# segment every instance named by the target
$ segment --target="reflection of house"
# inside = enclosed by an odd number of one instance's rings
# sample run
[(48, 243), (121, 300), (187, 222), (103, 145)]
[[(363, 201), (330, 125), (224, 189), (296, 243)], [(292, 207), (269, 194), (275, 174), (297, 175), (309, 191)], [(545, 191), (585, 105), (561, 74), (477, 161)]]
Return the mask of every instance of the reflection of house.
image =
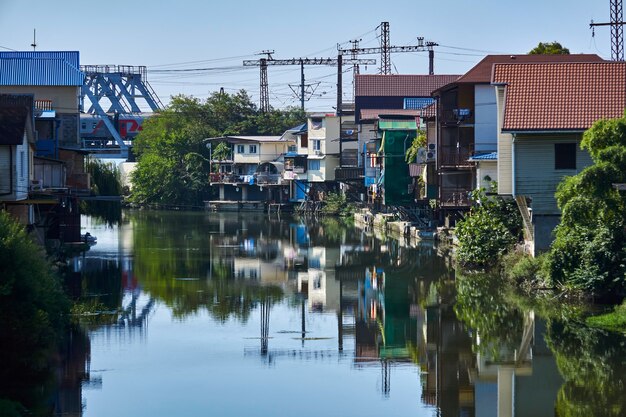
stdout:
[(339, 311), (340, 307), (340, 283), (336, 277), (336, 269), (340, 256), (340, 252), (339, 248), (315, 246), (307, 249), (308, 268), (307, 271), (298, 273), (298, 287), (301, 292), (306, 292), (308, 300), (308, 306), (310, 310), (319, 311)]
[(560, 212), (554, 196), (557, 186), (565, 176), (575, 175), (592, 162), (587, 152), (579, 148), (583, 132), (599, 119), (622, 117), (626, 103), (626, 64), (613, 62), (594, 62), (588, 63), (500, 64), (495, 64), (493, 72), (493, 82), (496, 86), (498, 114), (498, 194), (515, 196), (522, 209), (526, 210), (527, 202), (530, 209), (526, 218), (527, 235), (534, 237), (533, 250), (547, 250), (552, 240), (552, 232), (560, 219)]
[[(282, 179), (284, 169), (283, 157), (290, 147), (294, 145), (296, 141), (280, 136), (225, 136), (206, 140), (212, 151), (212, 163), (213, 167), (210, 177), (210, 184), (219, 186), (219, 201), (208, 203), (231, 202), (245, 202), (258, 204), (258, 208), (262, 210), (264, 202), (282, 202), (288, 200), (287, 191)], [(229, 149), (229, 155), (224, 159), (216, 160), (214, 153), (219, 143), (226, 143)]]

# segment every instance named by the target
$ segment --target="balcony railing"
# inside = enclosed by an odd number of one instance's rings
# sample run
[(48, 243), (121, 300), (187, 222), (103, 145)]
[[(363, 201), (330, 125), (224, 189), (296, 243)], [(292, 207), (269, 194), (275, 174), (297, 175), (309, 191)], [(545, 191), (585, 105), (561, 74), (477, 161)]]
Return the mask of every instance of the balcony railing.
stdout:
[(472, 163), (467, 160), (473, 155), (473, 146), (469, 147), (445, 146), (439, 146), (439, 165), (445, 167), (467, 167), (472, 166)]
[(340, 181), (343, 180), (356, 180), (364, 178), (364, 169), (361, 167), (336, 167), (335, 170), (335, 179)]
[(469, 197), (471, 190), (462, 188), (442, 188), (440, 192), (440, 205), (446, 207), (467, 207), (471, 206), (471, 201)]
[(39, 100), (34, 100), (34, 107), (36, 110), (40, 110), (47, 111), (53, 110), (52, 100), (44, 99), (37, 99)]
[(250, 175), (243, 175), (228, 173), (211, 173), (209, 178), (211, 183), (224, 184), (248, 184), (271, 185), (277, 185), (282, 183), (282, 174), (269, 174), (265, 173)]
[(282, 175), (280, 174), (276, 174), (260, 173), (255, 175), (255, 183), (266, 185), (277, 185), (282, 183)]

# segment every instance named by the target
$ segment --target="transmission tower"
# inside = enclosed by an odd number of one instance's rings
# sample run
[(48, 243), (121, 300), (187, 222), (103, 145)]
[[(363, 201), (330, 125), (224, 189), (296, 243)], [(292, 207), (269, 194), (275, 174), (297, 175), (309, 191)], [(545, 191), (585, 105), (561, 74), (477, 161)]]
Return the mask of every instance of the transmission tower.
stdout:
[(610, 22), (606, 23), (594, 23), (592, 19), (590, 26), (592, 29), (592, 36), (595, 36), (595, 26), (611, 26), (611, 60), (616, 61), (624, 61), (624, 51), (623, 30), (623, 26), (625, 23), (623, 20), (623, 15), (622, 0), (610, 0)]
[(380, 49), (381, 59), (380, 73), (384, 75), (391, 75), (391, 62), (390, 53), (391, 55), (390, 46), (390, 39), (389, 22), (381, 22), (381, 45)]
[[(384, 40), (381, 43), (381, 47), (360, 48), (353, 43), (352, 47), (348, 49), (344, 49), (338, 48), (339, 53), (350, 53), (353, 58), (361, 54), (381, 54), (381, 58), (387, 60), (387, 64), (381, 63), (381, 74), (387, 75), (391, 74), (391, 63), (390, 56), (391, 52), (419, 52), (428, 51), (429, 55), (429, 74), (434, 75), (434, 47), (439, 45), (437, 43), (430, 41), (424, 42), (424, 37), (418, 37), (418, 45), (398, 46), (393, 46), (389, 45), (389, 31), (388, 22), (381, 22), (381, 27), (385, 28), (385, 23), (387, 23), (386, 27), (387, 37), (386, 47)], [(385, 65), (387, 68), (385, 71)]]
[(268, 112), (270, 108), (269, 101), (269, 91), (267, 73), (267, 62), (273, 60), (272, 54), (274, 53), (274, 50), (264, 50), (259, 54), (264, 54), (268, 57), (259, 59), (260, 73), (260, 111), (264, 113)]
[[(302, 58), (280, 59), (275, 59), (268, 55), (269, 58), (262, 58), (258, 60), (247, 60), (243, 61), (243, 66), (261, 66), (261, 105), (260, 107), (261, 111), (269, 111), (269, 91), (267, 77), (267, 67), (277, 65), (299, 65), (301, 69), (300, 99), (302, 108), (304, 111), (305, 86), (304, 65), (337, 65), (339, 60), (332, 58)], [(361, 64), (364, 65), (376, 65), (376, 59), (347, 59), (344, 63), (355, 65)]]

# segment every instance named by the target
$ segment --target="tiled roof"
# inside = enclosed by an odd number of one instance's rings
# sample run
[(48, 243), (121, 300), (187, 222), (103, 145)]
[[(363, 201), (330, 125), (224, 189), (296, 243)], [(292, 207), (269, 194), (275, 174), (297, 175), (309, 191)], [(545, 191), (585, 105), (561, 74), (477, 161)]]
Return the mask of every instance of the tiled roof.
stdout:
[(432, 92), (437, 89), (458, 79), (459, 75), (382, 75), (365, 74), (356, 76), (355, 85), (355, 96), (384, 97), (430, 97)]
[(425, 108), (423, 110), (423, 115), (421, 115), (425, 118), (435, 118), (436, 116), (437, 110), (436, 101)]
[(497, 63), (550, 63), (573, 62), (603, 62), (604, 60), (599, 56), (594, 54), (548, 55), (534, 55), (488, 55), (466, 73), (456, 80), (457, 83), (489, 83), (491, 80), (493, 65)]
[(596, 121), (603, 118), (615, 118), (623, 116), (626, 105), (626, 62), (601, 62), (597, 63), (510, 64), (495, 64), (492, 82), (496, 84), (506, 84), (506, 89), (503, 130), (508, 131), (577, 130), (586, 130)]
[(85, 78), (83, 73), (64, 59), (56, 58), (0, 58), (0, 85), (5, 86), (82, 86)]
[(378, 119), (380, 115), (393, 115), (412, 116), (416, 117), (420, 115), (421, 110), (405, 109), (362, 109), (360, 112), (360, 120), (374, 120)]

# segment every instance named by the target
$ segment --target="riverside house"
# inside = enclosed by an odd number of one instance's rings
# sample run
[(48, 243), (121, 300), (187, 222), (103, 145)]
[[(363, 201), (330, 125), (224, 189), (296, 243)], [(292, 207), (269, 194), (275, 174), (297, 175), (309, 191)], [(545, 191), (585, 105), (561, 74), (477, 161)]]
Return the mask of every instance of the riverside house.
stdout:
[(555, 193), (558, 185), (565, 176), (575, 175), (592, 163), (589, 154), (580, 148), (583, 132), (599, 119), (618, 118), (623, 116), (626, 105), (626, 62), (571, 62), (567, 63), (507, 64), (494, 64), (492, 82), (495, 87), (497, 100), (498, 152), (498, 193), (515, 197), (523, 213), (527, 238), (532, 253), (547, 249), (553, 240), (552, 232), (560, 220), (560, 211), (556, 204)]
[[(226, 136), (207, 139), (207, 145), (211, 150), (211, 159), (212, 171), (209, 178), (210, 184), (219, 187), (219, 196), (218, 200), (206, 201), (207, 208), (216, 209), (247, 210), (263, 210), (267, 202), (280, 203), (288, 201), (288, 189), (282, 178), (284, 169), (284, 156), (288, 151), (290, 146), (295, 146), (295, 141), (284, 136)], [(224, 159), (218, 159), (214, 157), (215, 150), (219, 143), (226, 143), (229, 149), (228, 156)]]

